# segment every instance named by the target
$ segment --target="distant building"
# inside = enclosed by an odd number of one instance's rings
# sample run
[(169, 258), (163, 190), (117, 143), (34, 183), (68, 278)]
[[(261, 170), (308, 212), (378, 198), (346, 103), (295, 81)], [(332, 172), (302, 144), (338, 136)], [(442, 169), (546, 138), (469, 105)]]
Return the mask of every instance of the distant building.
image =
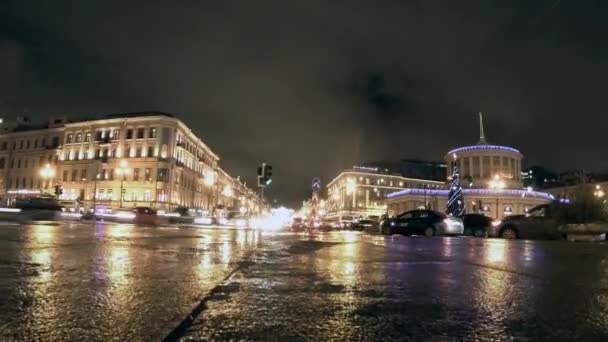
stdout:
[(446, 181), (446, 175), (447, 165), (445, 162), (427, 161), (404, 159), (396, 161), (387, 161), (365, 162), (360, 165), (364, 167), (376, 168), (379, 170), (383, 170), (387, 173), (394, 174), (399, 174), (405, 177), (419, 179), (423, 179), (439, 181)]
[(541, 166), (532, 166), (527, 168), (522, 171), (522, 181), (524, 187), (531, 187), (535, 189), (540, 189), (550, 187), (555, 185), (559, 183), (559, 178), (557, 174), (548, 170)]
[[(466, 212), (470, 213), (475, 212), (498, 218), (514, 214), (523, 214), (533, 207), (553, 199), (552, 194), (524, 189), (522, 179), (521, 164), (523, 156), (517, 149), (506, 146), (488, 144), (485, 139), (482, 118), (480, 112), (480, 139), (477, 145), (467, 146), (454, 149), (445, 154), (445, 160), (447, 165), (446, 178), (451, 178), (454, 167), (458, 167), (462, 182)], [(443, 212), (446, 208), (449, 190), (432, 190), (421, 188), (409, 188), (386, 195), (389, 214), (396, 214), (422, 207), (438, 210)]]
[(379, 216), (385, 214), (387, 209), (385, 202), (385, 197), (390, 193), (407, 188), (413, 188), (440, 189), (444, 187), (445, 183), (441, 181), (428, 180), (404, 177), (399, 174), (388, 174), (387, 170), (374, 167), (360, 166), (355, 166), (351, 169), (347, 169), (342, 171), (332, 180), (327, 185), (328, 194), (326, 202), (327, 217), (346, 216), (364, 217), (375, 216)]

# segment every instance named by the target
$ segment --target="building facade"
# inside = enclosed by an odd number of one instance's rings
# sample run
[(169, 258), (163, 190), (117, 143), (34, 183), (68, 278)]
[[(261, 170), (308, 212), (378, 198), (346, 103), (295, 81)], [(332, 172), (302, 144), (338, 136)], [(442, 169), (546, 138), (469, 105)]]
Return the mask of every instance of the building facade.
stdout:
[(199, 209), (209, 212), (221, 207), (232, 210), (241, 203), (253, 203), (248, 207), (260, 207), (259, 198), (238, 180), (232, 177), (218, 166), (219, 157), (180, 120), (169, 114), (157, 112), (109, 115), (103, 118), (76, 122), (56, 120), (48, 124), (47, 128), (8, 130), (0, 135), (0, 170), (2, 174), (2, 194), (9, 200), (13, 194), (53, 193), (57, 185), (63, 190), (60, 199), (66, 202), (72, 201), (74, 206), (88, 208), (99, 206), (111, 208), (145, 206), (167, 210), (171, 210), (181, 206)]
[[(525, 213), (534, 206), (545, 203), (554, 199), (552, 194), (544, 192), (534, 191), (530, 188), (523, 188), (521, 167), (523, 156), (517, 149), (506, 146), (488, 144), (484, 137), (482, 117), (480, 113), (480, 139), (478, 144), (454, 149), (448, 152), (445, 156), (447, 167), (446, 179), (450, 183), (454, 168), (458, 168), (464, 195), (466, 213), (480, 213), (496, 218), (501, 218), (509, 215)], [(421, 208), (428, 208), (444, 212), (446, 209), (449, 190), (432, 190), (417, 188), (410, 188), (386, 195), (389, 215), (394, 215), (410, 210)], [(424, 206), (428, 200), (430, 205)]]
[(399, 175), (382, 173), (378, 168), (362, 167), (355, 166), (351, 169), (344, 170), (327, 185), (328, 194), (325, 206), (326, 213), (326, 217), (330, 218), (340, 216), (350, 216), (359, 217), (380, 216), (387, 213), (387, 207), (385, 201), (386, 196), (390, 193), (411, 187), (416, 187), (429, 189), (440, 189), (444, 187), (444, 182), (403, 177)]

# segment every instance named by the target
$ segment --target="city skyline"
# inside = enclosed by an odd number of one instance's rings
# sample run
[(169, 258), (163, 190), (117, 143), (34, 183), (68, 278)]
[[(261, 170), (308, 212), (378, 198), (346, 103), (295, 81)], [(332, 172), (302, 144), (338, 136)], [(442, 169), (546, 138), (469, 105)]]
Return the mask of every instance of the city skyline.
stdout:
[(351, 3), (349, 9), (319, 1), (298, 4), (270, 3), (261, 14), (256, 4), (205, 4), (150, 6), (134, 1), (127, 4), (54, 2), (50, 7), (31, 1), (11, 1), (6, 5), (0, 30), (1, 89), (0, 112), (5, 116), (26, 115), (36, 122), (50, 115), (65, 115), (71, 118), (100, 114), (158, 110), (176, 114), (221, 155), (225, 168), (254, 186), (256, 168), (261, 161), (273, 164), (276, 178), (267, 190), (268, 197), (293, 206), (310, 194), (310, 180), (319, 176), (325, 185), (338, 170), (366, 161), (406, 158), (438, 160), (447, 149), (476, 142), (475, 114), (484, 111), (487, 137), (490, 143), (512, 146), (526, 152), (526, 165), (543, 165), (556, 170), (581, 168), (599, 172), (608, 168), (599, 141), (603, 138), (604, 112), (607, 106), (602, 85), (606, 80), (606, 52), (602, 49), (606, 9), (601, 3), (582, 5), (561, 1), (518, 1), (499, 8), (494, 1), (472, 6), (463, 3), (437, 5), (415, 2)]

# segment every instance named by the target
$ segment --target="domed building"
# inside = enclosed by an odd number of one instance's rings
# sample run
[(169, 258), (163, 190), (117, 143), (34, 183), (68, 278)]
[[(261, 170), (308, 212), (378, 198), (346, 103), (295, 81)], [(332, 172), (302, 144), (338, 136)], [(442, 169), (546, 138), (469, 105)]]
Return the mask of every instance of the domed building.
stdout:
[[(478, 144), (470, 146), (459, 147), (448, 152), (444, 158), (448, 166), (446, 178), (446, 187), (451, 182), (454, 168), (458, 169), (463, 190), (466, 213), (481, 213), (496, 218), (501, 218), (509, 215), (526, 213), (531, 207), (551, 201), (554, 197), (549, 193), (534, 191), (529, 188), (524, 190), (521, 174), (523, 154), (518, 150), (512, 147), (489, 144), (486, 140), (484, 135), (482, 114), (480, 112), (480, 138)], [(409, 188), (386, 195), (389, 214), (397, 214), (402, 212), (419, 208), (427, 208), (445, 212), (449, 190), (441, 189)]]

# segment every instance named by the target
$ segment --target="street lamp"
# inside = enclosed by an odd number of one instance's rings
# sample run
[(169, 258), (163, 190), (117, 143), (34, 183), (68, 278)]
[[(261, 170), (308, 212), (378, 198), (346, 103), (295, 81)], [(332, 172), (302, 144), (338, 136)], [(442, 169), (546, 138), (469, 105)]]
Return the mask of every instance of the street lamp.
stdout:
[[(48, 188), (48, 180), (53, 178), (55, 175), (55, 169), (50, 166), (51, 165), (47, 163), (44, 167), (40, 169), (40, 175), (44, 181), (44, 185), (46, 185), (44, 188)], [(41, 185), (41, 191), (43, 187), (42, 184)]]
[(123, 206), (124, 192), (123, 183), (125, 179), (125, 176), (129, 173), (128, 164), (126, 160), (121, 160), (119, 164), (119, 166), (115, 171), (117, 175), (121, 176), (120, 189), (120, 208), (124, 207)]
[(600, 185), (596, 185), (595, 189), (597, 189), (594, 192), (594, 196), (598, 198), (601, 198), (605, 196), (605, 192), (601, 189)]
[(352, 195), (352, 198), (349, 206), (350, 210), (351, 214), (352, 212), (352, 202), (354, 199), (355, 198), (356, 186), (355, 180), (352, 178), (348, 178), (346, 184), (346, 189), (347, 195)]
[[(492, 189), (499, 190), (504, 189), (506, 185), (504, 179), (503, 181), (497, 173), (489, 183), (489, 188)], [(494, 218), (498, 219), (499, 213), (499, 203), (498, 194), (496, 194), (496, 217)]]

